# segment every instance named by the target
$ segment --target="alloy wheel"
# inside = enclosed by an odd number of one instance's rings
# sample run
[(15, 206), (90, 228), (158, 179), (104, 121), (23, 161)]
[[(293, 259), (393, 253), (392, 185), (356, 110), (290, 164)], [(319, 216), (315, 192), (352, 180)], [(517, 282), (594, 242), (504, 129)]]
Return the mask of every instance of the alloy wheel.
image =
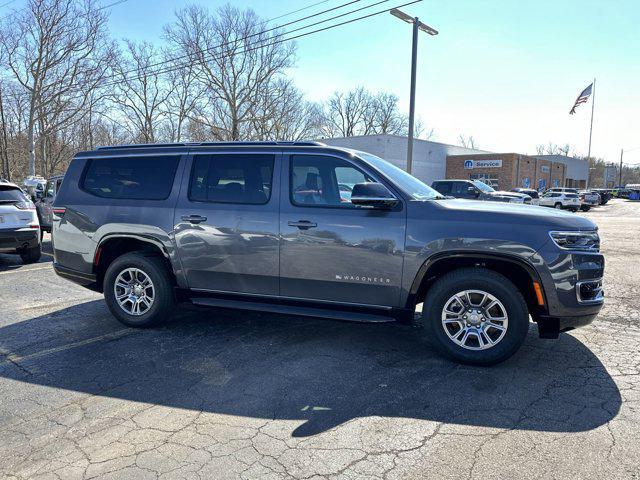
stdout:
[(137, 316), (142, 315), (148, 311), (153, 304), (155, 296), (155, 289), (152, 281), (148, 274), (137, 268), (126, 268), (117, 275), (114, 285), (114, 290), (115, 298), (119, 305), (127, 314)]
[(496, 346), (504, 337), (508, 328), (508, 315), (505, 307), (496, 297), (489, 293), (481, 290), (463, 290), (450, 297), (443, 307), (441, 317), (442, 326), (449, 339), (459, 346), (469, 350), (485, 350)]

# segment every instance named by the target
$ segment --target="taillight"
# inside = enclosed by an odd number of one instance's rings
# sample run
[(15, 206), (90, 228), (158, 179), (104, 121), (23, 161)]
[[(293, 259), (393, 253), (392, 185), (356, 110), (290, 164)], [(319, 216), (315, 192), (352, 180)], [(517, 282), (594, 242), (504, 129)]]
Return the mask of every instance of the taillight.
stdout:
[(61, 218), (65, 215), (66, 211), (66, 207), (53, 207), (52, 209), (52, 213), (56, 216), (60, 218)]

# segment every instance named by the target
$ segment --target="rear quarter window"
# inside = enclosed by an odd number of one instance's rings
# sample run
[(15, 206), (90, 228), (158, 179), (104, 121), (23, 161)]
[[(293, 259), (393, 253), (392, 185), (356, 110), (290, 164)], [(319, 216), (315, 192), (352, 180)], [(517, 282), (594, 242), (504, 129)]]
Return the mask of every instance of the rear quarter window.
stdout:
[(90, 159), (85, 169), (81, 182), (81, 187), (84, 191), (99, 197), (120, 199), (165, 200), (170, 194), (180, 156), (173, 155), (171, 156), (152, 156), (105, 158)]

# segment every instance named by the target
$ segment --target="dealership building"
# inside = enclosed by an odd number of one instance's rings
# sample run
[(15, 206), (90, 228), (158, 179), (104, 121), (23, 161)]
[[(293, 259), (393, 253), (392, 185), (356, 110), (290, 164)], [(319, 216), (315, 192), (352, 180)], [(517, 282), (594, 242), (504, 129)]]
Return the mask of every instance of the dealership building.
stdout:
[[(530, 156), (516, 153), (497, 153), (424, 140), (416, 139), (414, 143), (412, 169), (412, 174), (428, 184), (440, 179), (479, 179), (498, 189), (505, 190), (518, 187), (541, 189), (564, 186), (585, 188), (588, 176), (588, 161), (559, 155)], [(344, 147), (365, 151), (380, 157), (401, 168), (406, 170), (407, 137), (395, 135), (383, 134), (337, 138), (321, 139), (320, 141), (328, 145)]]

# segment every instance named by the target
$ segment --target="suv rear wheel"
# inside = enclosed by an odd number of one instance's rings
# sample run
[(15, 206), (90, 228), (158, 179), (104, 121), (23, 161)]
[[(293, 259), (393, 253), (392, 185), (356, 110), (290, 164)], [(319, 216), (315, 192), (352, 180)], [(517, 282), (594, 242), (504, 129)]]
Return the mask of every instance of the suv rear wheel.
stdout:
[(562, 204), (558, 202), (559, 203), (555, 203), (554, 208), (557, 209), (561, 209), (563, 208)]
[(105, 273), (103, 288), (106, 302), (112, 314), (121, 322), (128, 326), (135, 327), (148, 327), (162, 322), (168, 319), (171, 315), (175, 306), (175, 301), (171, 279), (165, 263), (160, 257), (142, 252), (135, 252), (122, 255), (112, 262)]
[(448, 273), (441, 278), (430, 288), (424, 302), (423, 315), (423, 325), (435, 347), (439, 352), (457, 362), (476, 365), (491, 365), (504, 361), (515, 353), (525, 340), (529, 326), (529, 318), (526, 303), (521, 293), (506, 277), (488, 269), (478, 268), (464, 268)]

